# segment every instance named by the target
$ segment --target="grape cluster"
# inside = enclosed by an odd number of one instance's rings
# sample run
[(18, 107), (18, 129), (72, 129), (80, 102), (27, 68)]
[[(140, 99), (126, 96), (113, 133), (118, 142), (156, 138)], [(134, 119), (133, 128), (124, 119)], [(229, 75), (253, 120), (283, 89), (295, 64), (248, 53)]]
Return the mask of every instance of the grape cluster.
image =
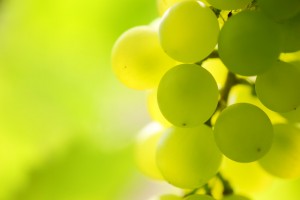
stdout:
[(133, 89), (146, 90), (149, 96), (148, 101), (149, 112), (154, 121), (142, 130), (138, 137), (136, 151), (137, 163), (145, 174), (155, 179), (162, 179), (179, 188), (193, 190), (182, 197), (171, 195), (165, 195), (157, 198), (163, 200), (179, 199), (192, 200), (208, 200), (212, 199), (235, 200), (244, 200), (249, 199), (235, 193), (243, 190), (241, 184), (229, 175), (230, 161), (234, 165), (252, 166), (255, 162), (255, 168), (281, 178), (300, 178), (300, 5), (299, 0), (208, 0), (204, 1), (186, 0), (157, 0), (160, 17), (149, 25), (135, 27), (123, 33), (115, 43), (112, 53), (112, 65), (115, 73), (122, 83)]

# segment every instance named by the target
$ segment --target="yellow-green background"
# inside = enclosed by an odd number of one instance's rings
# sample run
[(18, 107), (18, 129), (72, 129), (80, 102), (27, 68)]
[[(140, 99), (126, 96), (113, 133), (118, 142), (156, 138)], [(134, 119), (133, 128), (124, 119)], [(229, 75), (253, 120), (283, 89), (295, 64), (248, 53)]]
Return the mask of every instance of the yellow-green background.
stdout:
[[(150, 121), (146, 110), (144, 93), (127, 89), (118, 82), (112, 72), (110, 64), (110, 54), (113, 43), (121, 33), (131, 27), (150, 23), (157, 15), (155, 0), (121, 0), (115, 1), (89, 0), (2, 0), (0, 6), (0, 200), (136, 200), (144, 198), (159, 191), (157, 186), (149, 184), (138, 172), (134, 164), (132, 142), (139, 129)], [(299, 196), (298, 186), (286, 187), (289, 194), (296, 193), (292, 198)]]

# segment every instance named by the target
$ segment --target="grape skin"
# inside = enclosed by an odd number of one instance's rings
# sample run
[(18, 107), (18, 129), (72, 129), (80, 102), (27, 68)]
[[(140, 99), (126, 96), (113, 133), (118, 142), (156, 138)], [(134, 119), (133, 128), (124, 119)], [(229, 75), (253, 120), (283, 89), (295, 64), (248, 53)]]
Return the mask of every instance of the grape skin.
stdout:
[(240, 162), (251, 162), (257, 160), (265, 155), (269, 150), (271, 146), (273, 138), (273, 130), (271, 122), (267, 115), (263, 111), (257, 107), (251, 104), (245, 103), (238, 103), (228, 107), (222, 111), (217, 120), (214, 127), (214, 133), (216, 142), (219, 148), (224, 155), (229, 158), (235, 161)]

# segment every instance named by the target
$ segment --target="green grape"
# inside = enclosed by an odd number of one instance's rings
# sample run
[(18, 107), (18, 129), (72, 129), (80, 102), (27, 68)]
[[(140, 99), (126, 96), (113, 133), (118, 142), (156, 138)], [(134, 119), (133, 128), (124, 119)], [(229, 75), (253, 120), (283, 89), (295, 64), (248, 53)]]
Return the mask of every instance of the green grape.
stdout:
[(206, 70), (200, 66), (193, 64), (182, 64), (173, 68), (166, 73), (161, 80), (158, 87), (157, 96), (158, 104), (161, 111), (165, 118), (175, 126), (190, 127), (198, 125), (203, 123), (211, 117), (217, 107), (219, 94), (217, 85), (211, 74)]
[(160, 46), (158, 38), (158, 34), (156, 30), (148, 26), (140, 26), (128, 30), (120, 36), (114, 45), (112, 52), (112, 63), (113, 69), (115, 73), (122, 83), (131, 88), (136, 89), (147, 89), (155, 87), (158, 85), (159, 81), (165, 72), (172, 67), (176, 65), (176, 61), (175, 61), (170, 58), (165, 54)]
[(272, 18), (277, 21), (280, 21), (291, 18), (300, 12), (300, 5), (299, 0), (257, 0), (258, 4), (262, 11)]
[(245, 8), (252, 0), (207, 0), (207, 2), (211, 4), (214, 7), (223, 10), (232, 10)]
[(162, 114), (159, 108), (157, 100), (157, 90), (152, 90), (148, 95), (147, 101), (147, 105), (148, 111), (150, 115), (153, 120), (158, 122), (162, 124), (163, 126), (168, 127), (172, 126), (172, 124), (167, 120), (166, 119)]
[[(157, 3), (158, 11), (161, 17), (164, 13), (165, 13), (165, 11), (175, 4), (183, 1), (191, 1), (189, 0), (157, 0)], [(202, 0), (200, 1), (206, 5), (207, 5), (209, 4), (205, 1), (207, 0)]]
[(248, 198), (240, 195), (234, 194), (232, 195), (226, 196), (223, 198), (221, 199), (224, 200), (251, 200)]
[(156, 151), (158, 144), (159, 141), (163, 134), (163, 128), (159, 123), (153, 122), (149, 124), (139, 133), (139, 134), (136, 141), (135, 156), (137, 165), (142, 173), (154, 179), (163, 179), (161, 174), (157, 167), (156, 160), (155, 155), (156, 157)]
[(223, 111), (219, 116), (215, 124), (214, 129), (214, 133), (216, 142), (219, 148), (223, 154), (229, 158), (238, 162), (251, 162), (257, 160), (265, 155), (269, 150), (271, 146), (273, 137), (273, 130), (271, 122), (267, 115), (263, 111), (257, 107), (251, 104), (245, 103), (240, 103), (229, 106)]
[(159, 29), (159, 37), (162, 47), (167, 54), (171, 57), (181, 62), (188, 63), (192, 63), (200, 61), (209, 55), (214, 49), (216, 45), (219, 32), (219, 27), (218, 20), (216, 16), (210, 8), (205, 6), (202, 2), (198, 1), (183, 1), (172, 6), (163, 16)]
[(282, 51), (285, 52), (294, 52), (300, 50), (300, 37), (299, 39), (300, 33), (300, 13), (294, 17), (279, 24), (282, 32), (283, 38), (282, 47)]
[(156, 157), (158, 166), (164, 178), (172, 185), (182, 188), (193, 189), (203, 185), (216, 174), (221, 163), (222, 156), (215, 143), (212, 130), (207, 125), (202, 125), (192, 128), (181, 128), (177, 127), (169, 128), (159, 143)]
[(279, 112), (288, 112), (296, 109), (300, 104), (300, 71), (298, 70), (292, 65), (288, 63), (281, 62), (277, 62), (271, 69), (262, 74), (257, 76), (255, 87), (258, 97), (263, 104), (268, 108), (274, 111)]
[(162, 195), (158, 197), (151, 198), (150, 200), (182, 200), (182, 198), (176, 195), (170, 194), (165, 194), (163, 195)]
[(279, 56), (281, 48), (281, 37), (280, 30), (277, 24), (266, 17), (261, 12), (247, 11), (243, 11), (231, 17), (224, 25), (220, 33), (218, 46), (220, 58), (228, 69), (233, 72), (241, 75), (250, 76), (259, 74), (265, 71), (273, 65), (277, 60)]
[(191, 195), (183, 199), (186, 200), (213, 200), (215, 199), (210, 196), (206, 195), (193, 194), (195, 195)]
[(295, 126), (291, 124), (278, 124), (274, 126), (274, 141), (270, 151), (266, 155), (266, 156), (259, 160), (260, 165), (268, 172), (273, 175), (282, 178), (300, 178), (300, 129)]
[(222, 165), (220, 171), (224, 178), (230, 182), (230, 184), (234, 190), (250, 196), (254, 193), (262, 192), (266, 190), (273, 182), (274, 178), (263, 170), (259, 164), (258, 162), (243, 163), (237, 162), (236, 162), (225, 157), (223, 160)]

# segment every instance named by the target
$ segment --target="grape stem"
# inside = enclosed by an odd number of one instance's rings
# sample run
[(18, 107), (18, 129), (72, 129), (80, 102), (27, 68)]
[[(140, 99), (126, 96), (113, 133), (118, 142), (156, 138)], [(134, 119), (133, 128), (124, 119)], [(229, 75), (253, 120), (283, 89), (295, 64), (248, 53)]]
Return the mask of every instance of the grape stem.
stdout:
[(225, 196), (230, 195), (234, 193), (234, 191), (228, 180), (225, 179), (220, 172), (218, 173), (216, 174), (218, 175), (216, 175), (222, 183), (224, 188), (223, 191), (223, 196)]

